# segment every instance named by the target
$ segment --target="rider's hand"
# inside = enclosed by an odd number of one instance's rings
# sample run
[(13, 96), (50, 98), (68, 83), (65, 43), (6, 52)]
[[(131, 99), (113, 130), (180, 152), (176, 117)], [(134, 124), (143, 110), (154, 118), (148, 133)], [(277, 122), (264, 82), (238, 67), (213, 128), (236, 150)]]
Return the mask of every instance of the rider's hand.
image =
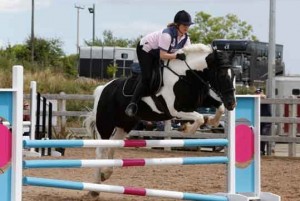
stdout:
[(183, 53), (177, 53), (176, 55), (176, 59), (182, 60), (182, 61), (186, 60), (186, 55)]

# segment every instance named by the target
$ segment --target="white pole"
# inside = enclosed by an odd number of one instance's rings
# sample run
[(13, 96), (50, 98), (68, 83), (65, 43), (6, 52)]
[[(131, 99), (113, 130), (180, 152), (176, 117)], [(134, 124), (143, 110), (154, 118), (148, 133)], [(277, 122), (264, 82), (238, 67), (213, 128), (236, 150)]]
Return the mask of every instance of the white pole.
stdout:
[[(31, 100), (30, 109), (30, 119), (31, 123), (30, 128), (30, 138), (31, 140), (35, 140), (36, 122), (36, 113), (37, 107), (36, 90), (36, 81), (31, 81), (30, 87), (31, 91), (30, 96)], [(33, 152), (34, 150), (34, 148), (31, 148), (30, 151)]]
[(254, 188), (255, 194), (259, 197), (260, 197), (261, 189), (261, 164), (260, 145), (260, 140), (261, 136), (260, 131), (260, 106), (261, 106), (259, 97), (255, 97), (255, 108), (254, 112), (253, 110), (255, 122), (254, 120), (254, 126), (256, 130), (254, 130), (254, 150), (255, 150), (254, 154), (255, 168), (254, 172), (255, 176), (255, 190)]
[[(227, 137), (228, 141), (227, 156), (229, 160), (229, 162), (227, 166), (227, 193), (230, 194), (236, 194), (236, 183), (235, 164), (235, 127), (236, 127), (235, 123), (236, 117), (235, 112), (236, 114), (236, 109), (232, 110), (234, 111), (227, 111), (228, 118), (227, 119)], [(234, 80), (234, 88), (236, 88), (236, 80)]]
[(77, 45), (76, 43), (77, 54), (79, 54), (79, 46), (80, 48), (79, 39), (79, 31), (80, 17), (80, 9), (84, 9), (84, 6), (81, 6), (75, 5), (75, 7), (77, 10)]
[(22, 144), (23, 122), (23, 67), (19, 65), (16, 66), (13, 66), (13, 84), (12, 82), (13, 90), (13, 112), (12, 135), (12, 167), (11, 194), (11, 201), (22, 201)]
[(236, 194), (235, 181), (236, 181), (235, 176), (235, 111), (236, 113), (235, 108), (233, 111), (229, 111), (227, 112), (228, 116), (227, 121), (227, 128), (228, 126), (227, 133), (228, 131), (227, 136), (229, 145), (228, 146), (227, 154), (229, 161), (228, 165), (227, 166), (227, 188), (228, 194)]

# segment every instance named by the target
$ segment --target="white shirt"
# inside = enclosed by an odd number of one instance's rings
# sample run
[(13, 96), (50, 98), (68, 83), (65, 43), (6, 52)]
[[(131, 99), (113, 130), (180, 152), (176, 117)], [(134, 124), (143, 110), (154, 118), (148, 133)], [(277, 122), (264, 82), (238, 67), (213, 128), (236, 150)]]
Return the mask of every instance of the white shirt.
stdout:
[[(160, 49), (166, 51), (168, 51), (171, 44), (172, 39), (170, 34), (166, 33), (163, 33), (163, 29), (159, 31), (153, 32), (143, 37), (140, 42), (140, 45), (143, 45), (143, 50), (147, 52), (148, 52), (153, 49)], [(190, 45), (191, 43), (189, 38), (188, 38), (184, 46)], [(185, 38), (185, 34), (178, 39), (178, 43)], [(175, 43), (175, 40), (172, 42)]]

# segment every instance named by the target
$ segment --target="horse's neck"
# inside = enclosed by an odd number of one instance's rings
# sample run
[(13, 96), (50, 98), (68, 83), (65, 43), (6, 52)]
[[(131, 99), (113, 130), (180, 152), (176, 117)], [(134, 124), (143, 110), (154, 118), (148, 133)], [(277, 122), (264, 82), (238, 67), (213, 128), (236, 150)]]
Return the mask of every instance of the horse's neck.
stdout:
[(186, 63), (182, 61), (178, 60), (171, 60), (169, 63), (169, 67), (175, 72), (179, 75), (185, 75), (186, 70), (191, 70), (188, 68), (191, 68), (193, 70), (202, 71), (206, 68), (207, 68), (206, 58), (208, 54), (199, 54), (199, 52), (189, 52), (191, 53), (187, 54)]
[(192, 53), (190, 53), (187, 55), (187, 59), (186, 61), (187, 63), (193, 70), (202, 71), (206, 68), (207, 68), (206, 58), (208, 55), (208, 53), (204, 54), (200, 54), (196, 52)]

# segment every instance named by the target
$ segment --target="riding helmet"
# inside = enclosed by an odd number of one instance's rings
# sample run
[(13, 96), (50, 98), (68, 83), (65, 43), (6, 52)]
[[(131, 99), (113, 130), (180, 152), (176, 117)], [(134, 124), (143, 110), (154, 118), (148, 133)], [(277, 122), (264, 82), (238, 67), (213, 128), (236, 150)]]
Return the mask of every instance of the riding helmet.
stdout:
[(193, 24), (194, 24), (191, 19), (191, 17), (189, 13), (184, 10), (182, 10), (178, 12), (177, 13), (174, 18), (174, 23), (179, 24), (187, 25), (189, 26)]

